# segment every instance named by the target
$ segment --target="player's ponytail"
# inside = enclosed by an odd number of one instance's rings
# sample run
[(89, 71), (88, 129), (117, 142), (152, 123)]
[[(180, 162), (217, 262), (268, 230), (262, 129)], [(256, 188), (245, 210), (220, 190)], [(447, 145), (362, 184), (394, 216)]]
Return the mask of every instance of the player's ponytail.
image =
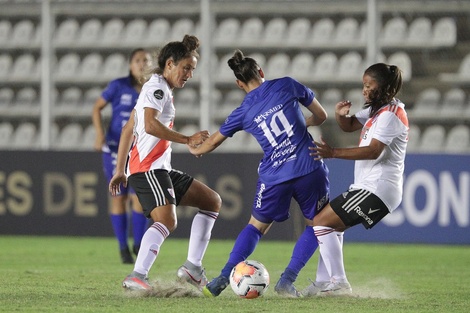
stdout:
[(250, 81), (254, 79), (258, 80), (262, 79), (259, 72), (260, 68), (255, 59), (249, 57), (245, 57), (242, 51), (237, 49), (234, 53), (232, 57), (227, 61), (228, 65), (233, 71), (236, 78), (246, 84)]

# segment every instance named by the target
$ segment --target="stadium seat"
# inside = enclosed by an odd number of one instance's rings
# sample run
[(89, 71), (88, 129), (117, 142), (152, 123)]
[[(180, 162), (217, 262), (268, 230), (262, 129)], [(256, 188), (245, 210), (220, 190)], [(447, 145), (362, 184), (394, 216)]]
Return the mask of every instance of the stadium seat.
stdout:
[(396, 46), (400, 46), (407, 38), (408, 30), (408, 26), (404, 18), (398, 16), (392, 18), (385, 23), (380, 36), (380, 40), (381, 46), (385, 47)]
[(450, 47), (454, 46), (457, 42), (457, 28), (455, 19), (450, 17), (443, 17), (436, 21), (433, 27), (432, 36), (432, 47)]
[(69, 79), (73, 78), (77, 75), (76, 74), (78, 71), (80, 63), (80, 58), (78, 54), (76, 53), (69, 53), (60, 58), (60, 59), (56, 67), (54, 74), (58, 80)]
[(395, 65), (399, 67), (402, 71), (402, 75), (403, 81), (410, 81), (412, 76), (412, 64), (410, 56), (405, 52), (403, 51), (399, 51), (392, 54), (388, 57), (388, 64)]
[(444, 93), (442, 98), (441, 115), (448, 115), (455, 116), (456, 114), (460, 114), (460, 112), (464, 111), (465, 103), (467, 97), (466, 93), (463, 89), (458, 87), (453, 87), (455, 88), (450, 89)]
[(54, 147), (58, 150), (76, 150), (81, 144), (81, 142), (83, 131), (82, 127), (77, 123), (72, 123), (67, 125), (60, 131), (58, 135), (57, 140), (54, 144)]
[(470, 80), (470, 53), (468, 53), (464, 58), (460, 64), (458, 71), (459, 78), (466, 81)]
[(444, 127), (436, 124), (426, 127), (422, 134), (421, 139), (419, 146), (419, 151), (423, 153), (432, 153), (441, 152), (444, 146), (445, 141), (446, 137), (446, 133)]
[(93, 19), (86, 20), (81, 27), (78, 39), (78, 43), (81, 45), (91, 45), (98, 44), (101, 39), (102, 39), (101, 34), (102, 36), (102, 25), (101, 21), (95, 18), (91, 18)]
[(223, 98), (221, 107), (224, 108), (225, 114), (223, 115), (227, 116), (232, 111), (239, 106), (240, 106), (244, 99), (246, 95), (247, 94), (243, 91), (239, 89), (233, 89), (226, 93), (224, 97)]
[(286, 33), (288, 25), (287, 21), (284, 18), (278, 17), (277, 18), (273, 18), (268, 21), (264, 28), (264, 32), (262, 36), (263, 41), (265, 44), (274, 45), (282, 43), (286, 37)]
[(330, 117), (334, 117), (335, 109), (336, 104), (340, 101), (343, 100), (343, 96), (341, 90), (337, 88), (330, 88), (328, 89), (316, 96), (329, 115)]
[(12, 149), (19, 149), (23, 150), (28, 149), (36, 149), (38, 146), (38, 131), (36, 127), (33, 123), (29, 122), (24, 122), (19, 124), (15, 130), (12, 137), (11, 144)]
[(227, 63), (229, 59), (233, 56), (233, 53), (228, 53), (219, 58), (218, 69), (216, 75), (216, 79), (225, 82), (234, 81), (235, 83), (235, 77), (232, 70), (230, 68)]
[(243, 22), (242, 24), (239, 41), (239, 44), (245, 45), (249, 44), (260, 43), (264, 28), (264, 25), (261, 19), (256, 17), (251, 17)]
[(342, 46), (346, 45), (349, 46), (357, 43), (358, 39), (359, 29), (359, 24), (357, 20), (353, 18), (348, 17), (341, 20), (337, 25), (335, 29), (334, 36), (334, 40), (336, 44)]
[(11, 45), (10, 38), (12, 31), (12, 26), (11, 22), (5, 19), (4, 20), (0, 20), (0, 42), (2, 42), (5, 46), (9, 46)]
[(133, 46), (138, 44), (142, 44), (144, 36), (147, 29), (147, 23), (144, 19), (138, 18), (135, 19), (131, 20), (126, 26), (123, 32), (123, 36), (122, 43), (125, 45), (129, 46)]
[(38, 70), (35, 58), (31, 53), (27, 53), (20, 55), (16, 58), (12, 67), (11, 76), (12, 80), (19, 80), (30, 79), (34, 77), (38, 77)]
[(282, 77), (288, 75), (289, 71), (290, 62), (290, 58), (288, 54), (281, 52), (280, 52), (271, 56), (268, 60), (266, 68), (266, 73), (264, 74), (268, 77), (271, 77), (271, 79)]
[(235, 18), (227, 18), (222, 20), (218, 26), (216, 30), (214, 39), (214, 43), (221, 45), (232, 44), (238, 39), (240, 30), (240, 21)]
[(340, 81), (361, 81), (363, 74), (363, 62), (362, 57), (357, 51), (351, 51), (346, 53), (339, 58), (338, 63), (337, 79)]
[(312, 30), (312, 34), (310, 39), (314, 47), (315, 46), (326, 46), (331, 45), (333, 41), (333, 37), (335, 29), (335, 25), (332, 19), (328, 18), (322, 18), (313, 25)]
[(96, 136), (96, 132), (94, 127), (93, 124), (90, 124), (84, 128), (82, 139), (80, 145), (79, 143), (79, 148), (80, 150), (89, 151), (94, 149), (94, 144)]
[(408, 46), (412, 46), (425, 47), (430, 46), (432, 38), (432, 24), (430, 19), (426, 17), (418, 17), (413, 20), (410, 24), (408, 28), (407, 43)]
[(444, 151), (448, 153), (466, 153), (470, 152), (470, 128), (466, 125), (460, 124), (462, 125), (457, 125), (451, 128), (448, 133), (444, 147)]
[[(94, 87), (85, 91), (83, 95), (82, 105), (80, 107), (80, 114), (84, 116), (89, 116), (96, 101), (101, 95), (103, 90), (101, 90), (103, 89), (98, 87)], [(102, 112), (103, 114), (106, 112)]]
[(13, 89), (8, 87), (4, 87), (0, 89), (0, 113), (6, 113), (8, 109), (8, 107), (13, 103), (14, 95), (15, 97)]
[(11, 38), (10, 39), (12, 43), (16, 46), (27, 46), (31, 45), (32, 40), (35, 33), (35, 26), (34, 24), (31, 20), (25, 19), (18, 22), (13, 26)]
[(433, 87), (430, 87), (425, 89), (419, 93), (413, 107), (413, 113), (426, 116), (427, 115), (435, 116), (438, 112), (441, 101), (441, 93), (438, 89)]
[(36, 25), (34, 34), (33, 35), (30, 45), (34, 47), (40, 47), (43, 39), (42, 38), (42, 26), (40, 23)]
[(68, 45), (73, 44), (77, 41), (80, 29), (80, 26), (77, 20), (73, 18), (68, 18), (61, 23), (58, 27), (55, 33), (54, 38), (56, 44), (60, 47), (64, 47)]
[(125, 76), (128, 74), (128, 65), (126, 59), (124, 55), (120, 53), (114, 53), (108, 56), (107, 56), (104, 62), (102, 72), (103, 76), (108, 79), (114, 79), (118, 77)]
[(354, 88), (347, 91), (346, 92), (344, 96), (345, 100), (349, 100), (352, 104), (352, 107), (354, 111), (354, 108), (358, 110), (358, 109), (363, 107), (365, 100), (361, 88)]
[(358, 31), (357, 40), (357, 45), (361, 46), (361, 47), (366, 45), (367, 41), (367, 37), (368, 33), (367, 28), (367, 21), (363, 21), (359, 27)]
[(78, 76), (83, 80), (94, 78), (100, 75), (102, 72), (101, 73), (103, 63), (103, 59), (101, 55), (97, 53), (93, 53), (86, 55), (81, 62), (79, 69)]
[(305, 52), (301, 52), (293, 57), (291, 61), (290, 71), (286, 74), (298, 80), (303, 81), (308, 81), (312, 79), (312, 73), (314, 65), (314, 58), (311, 53)]
[(414, 153), (415, 152), (419, 152), (419, 148), (421, 132), (421, 131), (418, 125), (413, 124), (409, 126), (408, 136), (407, 151), (408, 152)]
[(309, 38), (309, 35), (312, 27), (309, 18), (300, 17), (295, 19), (291, 21), (288, 27), (287, 34), (287, 44), (295, 46), (304, 46)]
[(337, 79), (336, 75), (337, 71), (338, 60), (336, 55), (331, 52), (326, 52), (319, 55), (316, 59), (312, 75), (312, 80), (315, 82), (329, 81), (333, 81)]
[(0, 78), (4, 80), (5, 80), (10, 77), (11, 70), (13, 63), (13, 59), (11, 55), (7, 54), (1, 54), (0, 57)]
[(199, 99), (199, 95), (197, 90), (194, 88), (188, 87), (180, 90), (179, 89), (177, 93), (175, 93), (175, 101), (174, 99), (175, 106), (178, 111), (182, 109), (187, 110), (194, 110), (195, 107), (198, 106)]
[(100, 44), (105, 46), (110, 45), (116, 45), (122, 43), (124, 24), (123, 20), (119, 18), (113, 18), (104, 23), (103, 27), (102, 36), (102, 40), (100, 40)]
[(0, 150), (9, 150), (11, 147), (12, 137), (14, 130), (13, 125), (9, 122), (3, 122), (1, 123), (0, 124)]
[(195, 34), (195, 23), (189, 18), (181, 18), (177, 20), (176, 20), (172, 26), (171, 28), (170, 37), (169, 39), (172, 41), (177, 40), (177, 41), (181, 41), (186, 34)]
[[(164, 18), (157, 18), (150, 23), (147, 30), (147, 35), (145, 39), (145, 42), (149, 42), (153, 43), (157, 45), (161, 44), (167, 41), (171, 28), (171, 26), (168, 20)], [(178, 39), (182, 41), (182, 38)]]
[(32, 87), (24, 87), (17, 91), (12, 108), (11, 106), (11, 111), (15, 114), (29, 116), (35, 116), (39, 115), (40, 111), (38, 92)]
[(81, 90), (77, 87), (69, 87), (62, 92), (57, 103), (55, 110), (56, 115), (61, 116), (73, 116), (79, 111), (82, 104), (82, 100), (83, 94)]

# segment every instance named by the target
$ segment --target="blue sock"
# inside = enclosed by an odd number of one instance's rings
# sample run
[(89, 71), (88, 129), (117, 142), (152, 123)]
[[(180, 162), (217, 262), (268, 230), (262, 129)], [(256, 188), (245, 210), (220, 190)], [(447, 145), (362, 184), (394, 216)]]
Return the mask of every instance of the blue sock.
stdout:
[(248, 256), (253, 252), (257, 245), (262, 235), (262, 234), (257, 228), (250, 224), (248, 224), (240, 233), (237, 238), (229, 258), (225, 266), (221, 271), (221, 275), (228, 278), (234, 266), (236, 266), (240, 262), (247, 259)]
[(114, 232), (117, 239), (119, 243), (120, 250), (122, 250), (128, 248), (127, 237), (128, 237), (127, 230), (127, 214), (123, 213), (125, 214), (111, 214), (111, 220)]
[(140, 246), (141, 244), (142, 238), (144, 234), (148, 227), (147, 226), (148, 219), (143, 215), (145, 214), (134, 211), (132, 211), (132, 228), (133, 232), (134, 246)]
[(294, 282), (296, 279), (300, 271), (306, 264), (312, 256), (316, 250), (318, 246), (318, 242), (317, 238), (314, 233), (313, 227), (309, 226), (308, 225), (297, 241), (292, 254), (291, 260), (287, 267), (282, 275), (282, 279), (286, 279), (290, 282)]

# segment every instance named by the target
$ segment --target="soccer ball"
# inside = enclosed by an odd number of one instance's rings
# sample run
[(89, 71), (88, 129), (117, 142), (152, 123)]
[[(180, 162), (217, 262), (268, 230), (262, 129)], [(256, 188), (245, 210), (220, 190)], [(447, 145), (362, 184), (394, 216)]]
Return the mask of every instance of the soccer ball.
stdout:
[(230, 276), (230, 285), (235, 294), (242, 298), (251, 299), (256, 298), (264, 294), (268, 287), (270, 280), (268, 271), (262, 263), (254, 260), (246, 260), (237, 264), (232, 270)]

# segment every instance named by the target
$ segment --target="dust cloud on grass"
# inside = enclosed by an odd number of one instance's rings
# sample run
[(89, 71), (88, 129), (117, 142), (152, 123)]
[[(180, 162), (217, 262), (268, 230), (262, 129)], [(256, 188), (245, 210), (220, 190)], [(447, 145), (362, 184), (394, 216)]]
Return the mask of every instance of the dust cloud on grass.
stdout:
[(394, 284), (390, 279), (384, 278), (377, 278), (370, 281), (365, 282), (364, 284), (352, 285), (353, 291), (351, 297), (366, 298), (392, 299), (401, 299), (405, 298), (404, 294), (400, 291), (399, 287)]
[(133, 291), (125, 290), (124, 294), (129, 297), (145, 297), (168, 298), (194, 298), (203, 296), (201, 292), (195, 287), (188, 284), (188, 283), (177, 281), (151, 281), (151, 284), (154, 290), (146, 291)]

